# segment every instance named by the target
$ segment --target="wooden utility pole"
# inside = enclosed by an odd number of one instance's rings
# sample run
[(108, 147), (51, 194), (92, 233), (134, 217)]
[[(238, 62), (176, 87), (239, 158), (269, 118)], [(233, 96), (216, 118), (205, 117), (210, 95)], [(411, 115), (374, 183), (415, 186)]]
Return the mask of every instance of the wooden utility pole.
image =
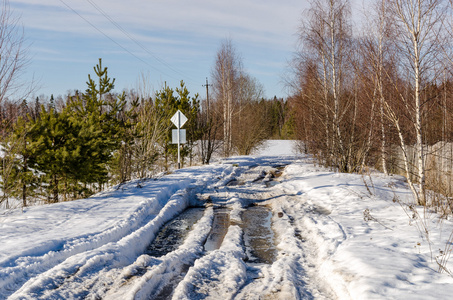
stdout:
[(211, 86), (213, 85), (208, 83), (208, 79), (206, 76), (206, 84), (201, 86), (206, 87), (206, 115), (208, 118), (209, 114), (209, 86)]

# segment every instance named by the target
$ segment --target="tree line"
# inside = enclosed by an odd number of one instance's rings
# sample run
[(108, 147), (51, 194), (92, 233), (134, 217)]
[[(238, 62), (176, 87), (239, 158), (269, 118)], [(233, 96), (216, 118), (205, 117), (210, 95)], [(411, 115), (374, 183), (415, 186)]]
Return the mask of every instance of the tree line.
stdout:
[(368, 2), (362, 28), (352, 22), (351, 5), (348, 0), (313, 0), (305, 13), (299, 32), (299, 47), (291, 64), (293, 75), (288, 83), (292, 90), (290, 105), (295, 112), (295, 131), (299, 139), (304, 140), (305, 151), (312, 153), (325, 165), (344, 172), (360, 172), (368, 166), (376, 167), (385, 173), (399, 173), (405, 175), (418, 204), (427, 205), (427, 188), (448, 196), (452, 196), (451, 167), (445, 175), (450, 177), (443, 185), (433, 179), (440, 170), (429, 164), (430, 146), (440, 142), (451, 143), (453, 136), (452, 122), (453, 86), (453, 64), (451, 46), (453, 39), (453, 1), (431, 0), (375, 0)]
[[(187, 142), (181, 146), (182, 165), (186, 166), (195, 163), (209, 163), (214, 155), (249, 154), (268, 138), (290, 137), (291, 131), (286, 123), (288, 117), (286, 100), (276, 98), (268, 100), (263, 98), (262, 88), (257, 81), (240, 70), (240, 76), (234, 79), (234, 90), (230, 91), (234, 107), (228, 113), (231, 131), (227, 138), (222, 129), (227, 123), (223, 118), (223, 100), (216, 94), (222, 82), (213, 82), (211, 99), (200, 99), (198, 93), (192, 96), (182, 80), (175, 89), (165, 85), (158, 91), (149, 91), (149, 81), (142, 75), (138, 89), (114, 93), (115, 80), (109, 77), (108, 68), (103, 66), (103, 62), (100, 58), (98, 63), (93, 69), (94, 75), (88, 74), (87, 89), (83, 92), (76, 91), (65, 96), (52, 97), (47, 101), (38, 97), (31, 101), (17, 101), (6, 99), (0, 103), (0, 122), (2, 154), (1, 177), (0, 185), (3, 192), (0, 202), (7, 208), (10, 198), (20, 199), (23, 207), (39, 200), (42, 204), (84, 198), (107, 187), (134, 179), (145, 179), (176, 167), (177, 147), (171, 140), (171, 117), (180, 109), (189, 120), (184, 126), (187, 133)], [(228, 151), (224, 152), (225, 139), (228, 144)]]
[(10, 8), (8, 0), (1, 0), (0, 27), (0, 127), (1, 146), (0, 185), (1, 190), (0, 203), (1, 207), (9, 207), (9, 199), (20, 199), (23, 207), (36, 203), (52, 203), (86, 197), (109, 186), (122, 183), (132, 179), (143, 179), (174, 168), (177, 149), (171, 142), (171, 117), (179, 108), (189, 119), (184, 127), (187, 132), (187, 143), (181, 146), (182, 166), (199, 162), (207, 165), (214, 156), (246, 155), (251, 153), (268, 138), (288, 139), (294, 136), (294, 121), (286, 99), (264, 99), (264, 87), (244, 70), (242, 61), (231, 40), (221, 42), (212, 71), (209, 93), (204, 100), (198, 95), (191, 95), (183, 81), (176, 87), (163, 86), (159, 91), (150, 91), (151, 82), (142, 74), (137, 89), (115, 93), (115, 80), (109, 77), (101, 59), (94, 69), (94, 75), (88, 75), (87, 87), (84, 92), (75, 91), (63, 96), (31, 96), (39, 89), (34, 81), (23, 81), (21, 76), (30, 61), (24, 33), (20, 25), (20, 20)]

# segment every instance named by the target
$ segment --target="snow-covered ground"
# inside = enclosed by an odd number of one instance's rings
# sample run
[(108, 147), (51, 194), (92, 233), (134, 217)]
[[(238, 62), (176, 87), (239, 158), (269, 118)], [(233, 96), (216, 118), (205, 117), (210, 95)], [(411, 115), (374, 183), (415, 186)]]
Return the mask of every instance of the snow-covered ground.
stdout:
[[(436, 215), (411, 205), (411, 194), (401, 177), (378, 175), (337, 174), (315, 165), (309, 157), (295, 155), (291, 141), (274, 141), (253, 156), (228, 158), (212, 165), (182, 169), (155, 180), (132, 182), (83, 200), (0, 212), (0, 299), (290, 299), (449, 299), (453, 293), (453, 278), (445, 273), (437, 273), (436, 256), (439, 261), (453, 229), (452, 221), (438, 219)], [(196, 206), (204, 208), (192, 225), (181, 213), (187, 208)], [(256, 212), (251, 208), (260, 208), (264, 217), (248, 220)], [(159, 247), (174, 238), (180, 240), (171, 248)], [(264, 230), (262, 239), (253, 236), (253, 229)], [(426, 241), (425, 226), (429, 231), (430, 244)], [(178, 232), (164, 237), (164, 230)], [(153, 247), (163, 253), (158, 255), (149, 250)], [(445, 267), (453, 269), (449, 261)]]

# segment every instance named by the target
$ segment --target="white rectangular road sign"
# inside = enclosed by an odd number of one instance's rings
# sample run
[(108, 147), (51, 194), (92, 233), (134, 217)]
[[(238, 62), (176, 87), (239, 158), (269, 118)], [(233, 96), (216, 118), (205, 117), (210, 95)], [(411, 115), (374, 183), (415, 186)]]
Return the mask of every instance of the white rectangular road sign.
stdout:
[(179, 129), (185, 124), (188, 119), (187, 118), (179, 109), (173, 116), (171, 119), (171, 120), (175, 126)]
[[(183, 144), (187, 143), (186, 138), (186, 130), (184, 129), (179, 129), (179, 144)], [(178, 129), (173, 129), (172, 132), (172, 144), (178, 144)]]

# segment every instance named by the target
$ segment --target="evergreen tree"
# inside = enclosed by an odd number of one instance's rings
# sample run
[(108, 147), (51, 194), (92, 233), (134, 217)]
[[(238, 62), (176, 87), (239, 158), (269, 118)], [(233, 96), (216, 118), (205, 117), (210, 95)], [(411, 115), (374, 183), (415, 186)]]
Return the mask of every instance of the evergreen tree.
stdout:
[[(111, 165), (110, 171), (113, 178), (112, 181), (116, 183), (123, 183), (133, 178), (135, 170), (134, 157), (134, 149), (136, 140), (142, 136), (143, 132), (140, 131), (137, 125), (139, 101), (137, 97), (130, 104), (128, 109), (122, 109), (117, 119), (118, 124), (117, 125), (120, 130), (119, 137), (121, 141), (119, 148), (115, 151)], [(125, 94), (123, 93), (120, 98), (125, 104)]]
[(5, 192), (4, 200), (11, 196), (22, 197), (24, 207), (40, 180), (46, 192), (48, 203), (88, 196), (91, 192), (87, 186), (101, 187), (111, 178), (117, 182), (124, 182), (136, 176), (143, 177), (151, 168), (157, 157), (156, 144), (161, 140), (166, 159), (176, 153), (176, 146), (171, 144), (171, 117), (179, 108), (189, 119), (186, 126), (188, 144), (183, 147), (183, 157), (191, 154), (197, 135), (196, 119), (199, 112), (198, 96), (190, 97), (187, 89), (182, 81), (176, 91), (166, 86), (157, 94), (155, 103), (150, 99), (143, 101), (140, 108), (139, 98), (134, 99), (128, 107), (125, 93), (118, 95), (113, 94), (114, 81), (108, 77), (107, 68), (102, 68), (102, 60), (94, 68), (96, 80), (88, 74), (87, 89), (83, 94), (76, 93), (74, 97), (67, 97), (67, 104), (60, 103), (58, 112), (52, 95), (49, 105), (41, 105), (40, 112), (35, 108), (29, 112), (25, 101), (21, 110), (27, 117), (19, 118), (14, 131), (3, 145), (7, 153), (4, 158), (2, 170), (2, 187)]
[(49, 109), (51, 109), (55, 111), (56, 109), (55, 100), (53, 95), (52, 93), (49, 101)]
[(112, 80), (108, 77), (107, 68), (102, 68), (102, 60), (99, 58), (99, 64), (93, 68), (98, 79), (96, 83), (88, 74), (87, 89), (81, 96), (77, 94), (76, 100), (67, 107), (71, 112), (71, 122), (79, 127), (77, 142), (81, 160), (76, 162), (77, 175), (75, 179), (84, 183), (97, 183), (101, 185), (107, 182), (108, 178), (108, 165), (114, 152), (121, 144), (121, 139), (124, 133), (125, 124), (121, 117), (126, 104), (126, 98), (124, 93), (117, 97), (110, 94), (114, 87), (114, 79)]
[(12, 136), (12, 140), (18, 142), (18, 150), (15, 156), (15, 161), (11, 178), (15, 184), (15, 188), (12, 192), (12, 196), (22, 199), (22, 206), (24, 207), (28, 205), (27, 197), (36, 196), (35, 190), (39, 182), (39, 177), (36, 172), (29, 168), (30, 160), (32, 160), (32, 151), (29, 144), (27, 143), (28, 133), (30, 129), (28, 118), (30, 118), (30, 116), (19, 118), (14, 127), (15, 128)]
[(43, 105), (39, 118), (36, 121), (31, 123), (27, 138), (28, 143), (31, 154), (28, 163), (29, 166), (43, 172), (48, 183), (49, 195), (50, 202), (58, 202), (59, 198), (60, 188), (59, 190), (60, 181), (66, 181), (76, 170), (73, 169), (74, 161), (78, 159), (80, 154), (79, 149), (75, 142), (78, 128), (71, 121), (68, 115), (64, 113), (56, 113), (52, 108), (47, 112)]
[(129, 128), (127, 117), (123, 116), (126, 103), (125, 94), (116, 97), (110, 94), (114, 81), (107, 76), (107, 68), (102, 68), (101, 59), (94, 69), (98, 79), (97, 84), (89, 74), (86, 92), (81, 95), (77, 93), (75, 98), (67, 98), (71, 101), (61, 112), (57, 112), (51, 107), (47, 111), (43, 105), (38, 118), (31, 121), (27, 138), (28, 144), (32, 152), (28, 161), (30, 166), (44, 173), (51, 202), (56, 202), (60, 200), (61, 191), (63, 191), (63, 199), (67, 201), (67, 195), (72, 192), (75, 198), (82, 196), (87, 196), (91, 192), (84, 187), (88, 184), (99, 184), (99, 187), (108, 180), (109, 170), (108, 166), (114, 153), (125, 138), (125, 130)]
[(28, 205), (27, 197), (34, 195), (34, 190), (39, 180), (37, 175), (29, 167), (29, 162), (31, 154), (30, 147), (27, 142), (27, 137), (29, 129), (29, 125), (26, 118), (20, 117), (14, 125), (14, 130), (2, 139), (3, 154), (1, 168), (1, 188), (3, 192), (3, 197), (0, 202), (8, 201), (8, 197), (13, 197), (22, 199), (22, 206), (24, 207)]

